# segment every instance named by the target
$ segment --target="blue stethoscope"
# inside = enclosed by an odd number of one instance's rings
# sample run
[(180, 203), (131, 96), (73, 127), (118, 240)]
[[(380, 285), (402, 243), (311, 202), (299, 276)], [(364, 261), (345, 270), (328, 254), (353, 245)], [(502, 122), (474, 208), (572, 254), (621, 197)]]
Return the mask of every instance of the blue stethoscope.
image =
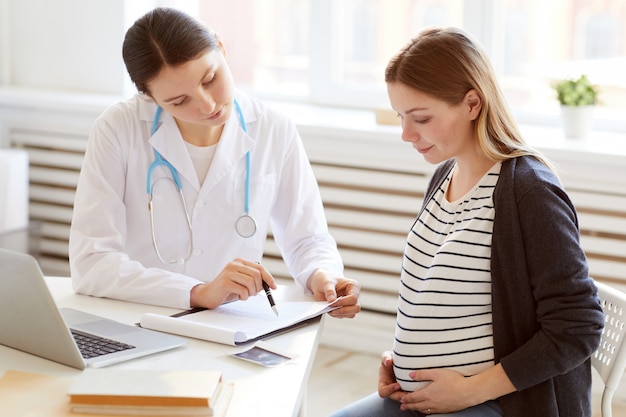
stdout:
[[(176, 170), (170, 162), (163, 158), (161, 154), (154, 148), (155, 159), (148, 168), (146, 190), (149, 197), (149, 209), (152, 240), (155, 251), (160, 261), (166, 264), (177, 264), (186, 262), (191, 256), (193, 250), (191, 221), (182, 189), (182, 184)], [(189, 243), (185, 257), (177, 259), (167, 260), (162, 256), (158, 248), (154, 224), (153, 201), (153, 192), (154, 186), (159, 179), (166, 179), (174, 182), (179, 194), (181, 203), (185, 214), (189, 235)], [(246, 154), (246, 165), (244, 199), (244, 213), (235, 221), (235, 230), (242, 237), (247, 238), (251, 237), (256, 233), (257, 227), (255, 219), (249, 213), (250, 178), (251, 164), (251, 159), (250, 150)], [(164, 166), (169, 169), (172, 179), (166, 178), (159, 178), (153, 184), (152, 179), (152, 172), (159, 166)], [(242, 130), (247, 134), (247, 127), (243, 113), (236, 98), (234, 104)], [(158, 127), (158, 122), (163, 109), (158, 105), (154, 118), (150, 135), (154, 135)]]

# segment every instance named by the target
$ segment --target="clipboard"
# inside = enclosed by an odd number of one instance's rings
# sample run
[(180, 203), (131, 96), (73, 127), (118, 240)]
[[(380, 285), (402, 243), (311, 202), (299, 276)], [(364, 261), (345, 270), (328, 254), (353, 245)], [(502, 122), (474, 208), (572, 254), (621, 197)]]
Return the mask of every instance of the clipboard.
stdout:
[(140, 326), (154, 330), (234, 346), (251, 343), (304, 324), (310, 320), (338, 308), (334, 303), (315, 301), (313, 297), (303, 295), (301, 287), (280, 285), (273, 294), (280, 316), (276, 317), (270, 306), (266, 297), (263, 292), (246, 300), (240, 300), (224, 304), (214, 309), (193, 309), (170, 316), (148, 313), (141, 316)]

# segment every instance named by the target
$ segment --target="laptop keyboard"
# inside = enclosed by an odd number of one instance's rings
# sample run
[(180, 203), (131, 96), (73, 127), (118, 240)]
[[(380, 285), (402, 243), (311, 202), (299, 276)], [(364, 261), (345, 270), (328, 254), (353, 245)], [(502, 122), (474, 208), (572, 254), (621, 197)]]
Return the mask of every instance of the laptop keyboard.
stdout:
[(124, 343), (85, 333), (70, 329), (83, 358), (87, 359), (99, 356), (135, 348), (135, 346), (129, 345)]

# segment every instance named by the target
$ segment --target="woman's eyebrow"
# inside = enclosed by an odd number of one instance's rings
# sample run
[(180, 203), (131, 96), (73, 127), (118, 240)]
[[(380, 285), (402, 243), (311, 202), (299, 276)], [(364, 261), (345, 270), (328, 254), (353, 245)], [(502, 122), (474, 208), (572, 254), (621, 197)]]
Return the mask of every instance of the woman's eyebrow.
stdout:
[(163, 100), (164, 102), (169, 103), (181, 98), (185, 96), (185, 94), (183, 94), (181, 95), (167, 99)]
[(413, 107), (406, 111), (405, 114), (409, 114), (413, 112), (427, 110), (427, 108), (425, 107)]
[[(163, 100), (164, 102), (169, 103), (173, 101), (175, 101), (185, 96), (187, 94), (183, 94)], [(201, 78), (200, 76), (200, 84), (201, 84), (208, 74), (212, 72), (213, 71), (213, 67), (209, 67), (202, 76)]]

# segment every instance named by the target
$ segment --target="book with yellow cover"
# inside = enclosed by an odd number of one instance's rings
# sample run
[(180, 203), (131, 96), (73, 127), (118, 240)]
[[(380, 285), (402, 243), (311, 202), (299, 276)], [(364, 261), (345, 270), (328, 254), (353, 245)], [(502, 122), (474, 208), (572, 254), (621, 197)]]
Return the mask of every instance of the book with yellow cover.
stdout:
[(186, 416), (210, 416), (223, 414), (232, 393), (232, 385), (223, 383), (220, 371), (153, 370), (121, 369), (85, 369), (68, 389), (69, 401), (73, 412), (118, 415)]
[(67, 390), (73, 378), (14, 370), (6, 370), (0, 378), (0, 417), (35, 416), (58, 417), (81, 417), (70, 413), (67, 397)]

